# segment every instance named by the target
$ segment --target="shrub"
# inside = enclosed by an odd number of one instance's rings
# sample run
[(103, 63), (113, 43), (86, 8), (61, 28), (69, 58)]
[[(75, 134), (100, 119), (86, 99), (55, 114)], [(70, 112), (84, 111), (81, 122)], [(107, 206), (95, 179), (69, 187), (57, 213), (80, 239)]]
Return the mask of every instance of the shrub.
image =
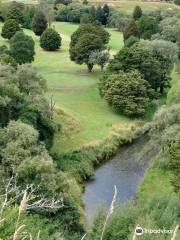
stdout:
[(1, 55), (0, 56), (0, 62), (6, 64), (8, 64), (15, 68), (17, 68), (17, 64), (15, 60), (12, 56), (5, 54)]
[(18, 32), (11, 38), (10, 43), (10, 51), (12, 55), (16, 61), (17, 63), (22, 64), (26, 63), (30, 63), (34, 60), (35, 50), (34, 48), (35, 44), (32, 38), (32, 37), (26, 35), (22, 32)]
[(60, 48), (61, 44), (61, 38), (59, 34), (54, 29), (48, 28), (50, 29), (46, 29), (43, 33), (40, 38), (40, 46), (44, 49), (48, 51), (54, 51)]
[(13, 19), (8, 19), (10, 20), (6, 20), (2, 29), (2, 33), (1, 34), (3, 38), (11, 39), (14, 35), (16, 32), (20, 31), (20, 27), (18, 22), (17, 21)]
[(39, 36), (44, 32), (47, 27), (47, 20), (44, 14), (42, 13), (44, 12), (39, 11), (34, 15), (32, 23), (32, 28), (34, 32), (37, 36)]
[(125, 73), (121, 71), (122, 72), (120, 72), (116, 74), (110, 74), (106, 73), (100, 81), (99, 86), (101, 96), (111, 105), (122, 112), (123, 113), (129, 116), (140, 116), (144, 115), (150, 101), (149, 96), (149, 85), (142, 77), (138, 71), (133, 71)]

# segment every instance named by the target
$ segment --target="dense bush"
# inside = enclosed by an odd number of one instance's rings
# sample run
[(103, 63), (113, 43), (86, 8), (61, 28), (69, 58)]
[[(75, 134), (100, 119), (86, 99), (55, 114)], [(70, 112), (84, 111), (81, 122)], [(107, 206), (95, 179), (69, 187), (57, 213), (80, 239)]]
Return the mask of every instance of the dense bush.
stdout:
[(7, 54), (3, 54), (1, 55), (0, 53), (0, 62), (6, 64), (8, 64), (15, 68), (17, 68), (17, 63), (13, 57)]
[(39, 11), (37, 11), (34, 16), (33, 19), (32, 24), (32, 28), (34, 32), (37, 36), (39, 36), (44, 32), (47, 27), (47, 20), (43, 12)]
[(35, 49), (35, 45), (34, 41), (31, 36), (26, 35), (21, 31), (22, 32), (18, 32), (11, 38), (10, 43), (10, 51), (12, 56), (13, 56), (17, 63), (21, 64), (28, 63), (32, 63), (30, 62), (34, 61)]
[(8, 19), (10, 20), (6, 20), (2, 28), (2, 32), (1, 34), (3, 38), (11, 39), (14, 35), (17, 32), (21, 30), (19, 24), (16, 20), (12, 19)]
[(45, 30), (42, 34), (40, 38), (40, 46), (44, 49), (48, 51), (54, 51), (60, 48), (61, 44), (61, 38), (59, 34), (53, 29), (49, 28)]
[(45, 141), (49, 148), (52, 144), (54, 134), (57, 129), (57, 127), (51, 118), (52, 116), (47, 100), (44, 98), (43, 94), (46, 88), (46, 83), (44, 79), (40, 76), (37, 73), (31, 66), (25, 65), (19, 66), (17, 70), (16, 70), (9, 66), (4, 65), (0, 65), (1, 72), (0, 81), (2, 83), (0, 86), (1, 97), (0, 112), (0, 125), (3, 127), (7, 125), (10, 120), (15, 120), (20, 119), (24, 122), (34, 126), (39, 131), (40, 135), (40, 140)]
[(158, 22), (155, 18), (148, 16), (143, 16), (139, 19), (138, 23), (138, 27), (140, 35), (143, 39), (151, 39), (151, 37), (152, 35), (157, 33), (158, 31)]
[(116, 74), (105, 74), (101, 79), (99, 85), (100, 93), (103, 98), (111, 105), (123, 113), (129, 116), (140, 116), (144, 115), (148, 106), (150, 101), (149, 97), (151, 93), (150, 92), (148, 83), (141, 76), (137, 71), (130, 71), (132, 72), (123, 73), (125, 72), (120, 72)]

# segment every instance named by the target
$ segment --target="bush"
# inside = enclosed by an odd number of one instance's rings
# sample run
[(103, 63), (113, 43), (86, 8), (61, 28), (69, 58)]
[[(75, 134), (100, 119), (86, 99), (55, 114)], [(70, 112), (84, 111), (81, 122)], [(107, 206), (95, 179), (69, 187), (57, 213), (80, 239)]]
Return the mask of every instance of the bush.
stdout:
[(103, 78), (101, 78), (99, 85), (100, 93), (102, 97), (104, 97), (107, 102), (114, 107), (119, 110), (126, 115), (131, 116), (140, 116), (144, 115), (150, 101), (149, 96), (149, 85), (142, 77), (138, 71), (130, 71), (132, 72), (123, 73), (125, 72), (120, 72), (116, 74), (110, 74), (106, 73)]
[(32, 23), (32, 28), (34, 32), (37, 36), (39, 36), (44, 32), (47, 27), (47, 20), (44, 14), (42, 13), (44, 12), (39, 11), (34, 15)]
[(48, 51), (54, 51), (60, 48), (61, 44), (61, 38), (59, 34), (54, 29), (48, 28), (50, 29), (45, 30), (41, 36), (40, 39), (40, 46), (44, 49)]
[(22, 64), (26, 63), (30, 63), (34, 60), (35, 50), (34, 48), (35, 44), (32, 38), (32, 37), (26, 35), (22, 32), (18, 32), (11, 38), (10, 43), (10, 51), (12, 55), (16, 61), (17, 63)]
[(6, 20), (3, 27), (2, 26), (2, 31), (1, 36), (4, 38), (11, 39), (14, 35), (17, 32), (21, 30), (19, 24), (16, 20), (12, 19), (8, 19), (10, 20)]
[(17, 64), (15, 60), (12, 56), (5, 54), (1, 55), (0, 56), (0, 62), (6, 64), (8, 64), (15, 68), (17, 68)]

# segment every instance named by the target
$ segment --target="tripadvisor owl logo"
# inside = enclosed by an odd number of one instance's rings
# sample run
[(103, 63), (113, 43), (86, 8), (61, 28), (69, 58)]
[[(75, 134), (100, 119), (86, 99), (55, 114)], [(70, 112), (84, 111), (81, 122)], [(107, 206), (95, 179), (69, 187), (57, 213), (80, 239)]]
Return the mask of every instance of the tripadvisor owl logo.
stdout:
[(138, 226), (137, 226), (135, 230), (135, 234), (138, 236), (139, 236), (143, 235), (144, 231), (142, 227)]

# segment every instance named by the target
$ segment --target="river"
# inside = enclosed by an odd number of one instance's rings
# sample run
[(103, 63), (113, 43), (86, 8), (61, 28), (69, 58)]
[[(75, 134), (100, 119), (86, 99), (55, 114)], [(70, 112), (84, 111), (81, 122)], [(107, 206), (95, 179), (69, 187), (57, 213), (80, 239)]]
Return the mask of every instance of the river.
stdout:
[(88, 221), (91, 221), (93, 216), (96, 214), (97, 208), (101, 205), (107, 210), (111, 203), (114, 191), (114, 185), (116, 185), (118, 193), (116, 203), (123, 204), (127, 202), (130, 199), (135, 196), (138, 187), (144, 175), (145, 171), (149, 164), (150, 160), (156, 156), (157, 152), (157, 148), (150, 144), (147, 137), (143, 137), (137, 140), (133, 143), (122, 147), (117, 154), (113, 159), (105, 163), (96, 169), (93, 179), (92, 179), (86, 183), (85, 190), (83, 197), (84, 202), (85, 206), (85, 213)]

